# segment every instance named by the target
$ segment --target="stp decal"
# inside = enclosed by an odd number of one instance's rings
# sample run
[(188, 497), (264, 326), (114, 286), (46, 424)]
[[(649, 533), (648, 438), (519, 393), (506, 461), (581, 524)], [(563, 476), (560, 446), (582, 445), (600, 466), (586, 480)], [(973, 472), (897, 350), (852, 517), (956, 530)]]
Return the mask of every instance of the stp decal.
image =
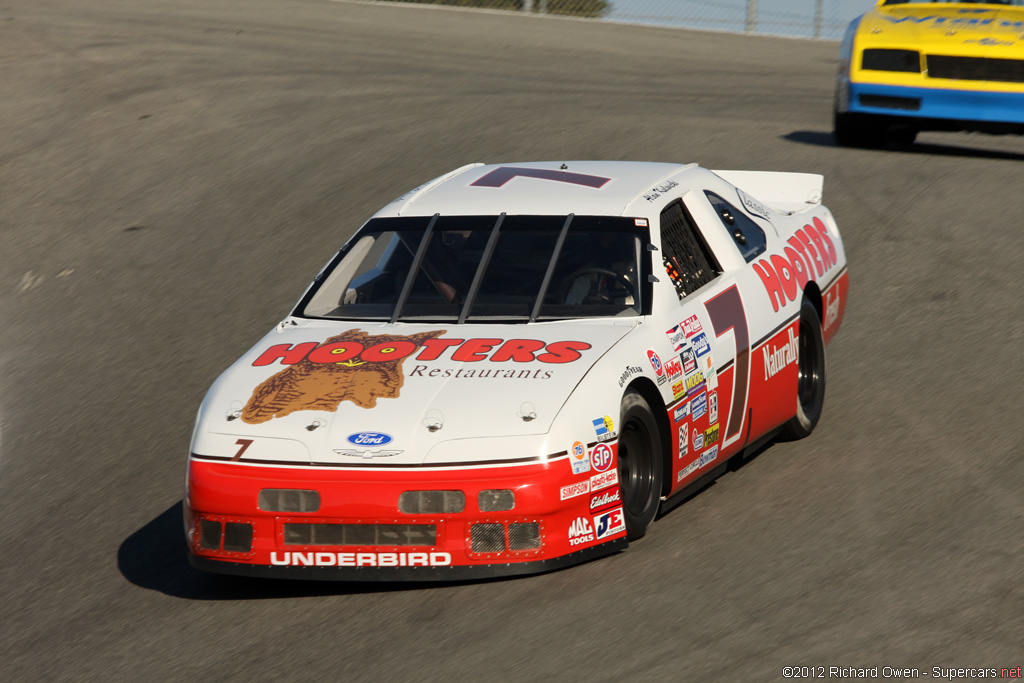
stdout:
[(590, 458), (593, 469), (597, 472), (605, 472), (610, 468), (613, 460), (613, 454), (611, 448), (606, 444), (600, 443), (591, 451)]

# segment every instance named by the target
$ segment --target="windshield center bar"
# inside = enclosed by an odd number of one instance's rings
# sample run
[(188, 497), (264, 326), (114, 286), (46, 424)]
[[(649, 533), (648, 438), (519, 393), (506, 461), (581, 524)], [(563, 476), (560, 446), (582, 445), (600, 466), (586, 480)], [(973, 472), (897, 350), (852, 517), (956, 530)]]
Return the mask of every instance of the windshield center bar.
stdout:
[(475, 274), (458, 319), (458, 324), (464, 323), (475, 300), (483, 278), (484, 273), (488, 265), (495, 248), (499, 233), (499, 229), (505, 218), (506, 214), (503, 211), (499, 216), (490, 234), (479, 264)]
[(566, 218), (558, 237), (550, 260), (542, 282), (541, 287), (536, 300), (529, 319), (530, 323), (535, 322), (540, 310), (551, 281), (558, 260), (571, 222), (574, 218), (574, 214), (570, 213)]
[(399, 317), (412, 289), (416, 277), (419, 271), (429, 243), (433, 228), (439, 217), (440, 213), (434, 213), (423, 234), (407, 276), (398, 300), (389, 322), (393, 324)]

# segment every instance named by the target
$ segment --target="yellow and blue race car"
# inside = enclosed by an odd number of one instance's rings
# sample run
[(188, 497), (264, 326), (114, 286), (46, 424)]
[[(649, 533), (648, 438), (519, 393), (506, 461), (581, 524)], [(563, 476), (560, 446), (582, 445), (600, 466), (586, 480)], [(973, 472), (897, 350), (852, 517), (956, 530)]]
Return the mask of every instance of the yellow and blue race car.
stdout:
[(919, 131), (973, 131), (994, 134), (1024, 134), (1024, 0), (1002, 0), (935, 2), (916, 0), (879, 0), (875, 9), (854, 20), (847, 29), (840, 50), (834, 113), (834, 137), (841, 146), (880, 146), (888, 143), (911, 144)]

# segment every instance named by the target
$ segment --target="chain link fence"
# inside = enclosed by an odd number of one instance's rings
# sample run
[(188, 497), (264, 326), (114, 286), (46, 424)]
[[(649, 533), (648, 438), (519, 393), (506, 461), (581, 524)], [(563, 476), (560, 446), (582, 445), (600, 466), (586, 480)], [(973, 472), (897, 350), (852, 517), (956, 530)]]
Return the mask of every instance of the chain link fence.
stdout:
[(570, 16), (620, 22), (741, 33), (838, 40), (851, 20), (869, 9), (875, 4), (874, 0), (395, 0), (403, 2), (434, 4)]

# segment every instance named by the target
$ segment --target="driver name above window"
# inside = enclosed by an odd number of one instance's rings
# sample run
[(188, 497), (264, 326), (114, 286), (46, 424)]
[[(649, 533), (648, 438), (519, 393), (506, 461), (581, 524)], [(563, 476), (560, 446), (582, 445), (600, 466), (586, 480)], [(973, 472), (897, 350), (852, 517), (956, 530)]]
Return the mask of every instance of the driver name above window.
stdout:
[(375, 218), (367, 223), (321, 274), (299, 307), (300, 315), (314, 318), (462, 322), (502, 322), (643, 315), (650, 256), (645, 247), (650, 241), (646, 220), (613, 216), (502, 216), (435, 216)]

